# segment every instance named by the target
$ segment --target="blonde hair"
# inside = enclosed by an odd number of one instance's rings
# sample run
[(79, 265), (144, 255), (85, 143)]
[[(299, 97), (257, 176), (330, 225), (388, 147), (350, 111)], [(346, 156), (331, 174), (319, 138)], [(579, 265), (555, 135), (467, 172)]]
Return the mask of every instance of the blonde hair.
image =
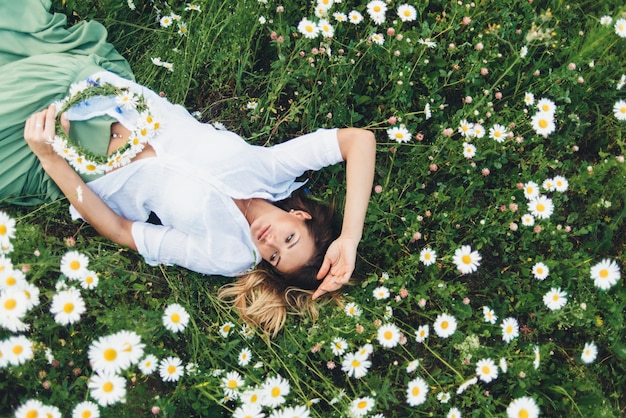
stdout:
[[(295, 209), (307, 211), (312, 218), (305, 221), (315, 244), (315, 255), (295, 273), (283, 274), (265, 261), (261, 262), (255, 270), (242, 274), (236, 281), (221, 288), (218, 295), (221, 299), (228, 299), (238, 311), (242, 319), (252, 326), (258, 326), (265, 332), (274, 336), (282, 329), (289, 313), (309, 317), (315, 321), (318, 317), (319, 312), (311, 297), (314, 292), (322, 281), (315, 279), (328, 247), (339, 235), (339, 224), (333, 208), (307, 198), (302, 195), (296, 195), (275, 204), (285, 210)], [(337, 294), (331, 294), (330, 300), (337, 300)]]

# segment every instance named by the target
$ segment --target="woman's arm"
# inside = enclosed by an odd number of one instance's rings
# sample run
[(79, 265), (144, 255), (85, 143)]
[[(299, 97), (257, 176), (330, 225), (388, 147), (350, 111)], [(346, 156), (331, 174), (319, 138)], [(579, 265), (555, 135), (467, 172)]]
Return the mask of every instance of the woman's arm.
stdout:
[[(107, 206), (105, 202), (88, 187), (80, 177), (61, 156), (57, 155), (49, 144), (49, 140), (55, 136), (55, 108), (52, 104), (48, 109), (34, 114), (26, 121), (24, 137), (31, 149), (39, 159), (44, 169), (62, 191), (72, 205), (76, 208), (83, 218), (93, 226), (99, 233), (115, 242), (129, 247), (136, 251), (136, 247), (131, 232), (133, 222), (120, 216)], [(65, 130), (69, 129), (69, 121), (62, 120)]]
[(324, 280), (312, 296), (314, 300), (325, 293), (337, 290), (349, 281), (354, 270), (356, 259), (357, 248), (362, 235), (363, 226), (373, 182), (375, 161), (376, 143), (373, 133), (366, 130), (355, 128), (338, 129), (338, 140), (341, 153), (346, 163), (346, 200), (341, 233), (338, 239), (330, 245), (317, 277)]

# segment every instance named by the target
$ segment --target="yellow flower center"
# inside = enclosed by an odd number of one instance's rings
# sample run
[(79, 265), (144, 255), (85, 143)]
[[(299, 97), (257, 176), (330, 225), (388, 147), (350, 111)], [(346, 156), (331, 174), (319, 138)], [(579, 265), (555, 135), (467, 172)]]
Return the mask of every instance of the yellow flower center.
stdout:
[(547, 128), (548, 124), (548, 121), (544, 119), (540, 119), (538, 123), (539, 127), (543, 129)]
[(0, 224), (0, 235), (5, 235), (7, 233), (7, 229), (6, 225), (2, 224), (1, 226)]
[(103, 356), (106, 361), (111, 361), (115, 360), (117, 356), (117, 352), (116, 350), (112, 348), (109, 348), (104, 351)]
[(88, 276), (85, 278), (85, 282), (88, 284), (92, 284), (94, 281), (93, 277), (92, 276)]
[(407, 9), (406, 11), (405, 9), (403, 13), (405, 17), (410, 17), (411, 15), (411, 14), (410, 10)]
[(12, 352), (16, 355), (20, 355), (23, 351), (23, 346), (19, 345), (16, 345), (12, 348)]
[(176, 367), (173, 365), (169, 365), (167, 369), (167, 372), (170, 374), (172, 374), (176, 372)]
[(555, 294), (554, 296), (553, 294), (553, 301), (558, 301), (559, 299), (559, 295)]
[(68, 314), (74, 311), (74, 304), (70, 302), (67, 302), (63, 307), (63, 311)]
[(537, 271), (537, 272), (539, 275), (543, 274), (543, 270), (542, 268), (538, 268)]
[(545, 206), (543, 204), (539, 203), (538, 205), (537, 203), (536, 209), (537, 207), (537, 211), (542, 212), (545, 210)]
[(277, 397), (280, 396), (281, 392), (280, 388), (278, 387), (274, 387), (271, 392), (271, 396), (273, 397)]
[(609, 275), (609, 273), (607, 269), (603, 269), (599, 272), (599, 276), (604, 279), (606, 279)]
[(305, 27), (305, 31), (311, 33), (315, 30), (314, 29), (312, 25), (306, 25)]
[(359, 409), (363, 409), (366, 408), (367, 404), (367, 402), (365, 401), (361, 401), (357, 404), (357, 408)]
[(518, 415), (519, 417), (520, 418), (528, 418), (530, 416), (527, 410), (523, 409), (521, 410), (520, 410)]
[(397, 132), (396, 134), (395, 132), (395, 138), (397, 139), (401, 139), (405, 136), (400, 132)]
[(391, 340), (393, 336), (393, 333), (389, 330), (384, 333), (384, 339), (389, 340)]
[(174, 313), (171, 317), (172, 322), (177, 323), (179, 323), (181, 319), (179, 314), (178, 313)]
[(471, 257), (468, 255), (464, 255), (462, 258), (462, 262), (465, 264), (470, 264), (471, 262)]
[(15, 309), (17, 305), (17, 301), (14, 299), (7, 299), (5, 302), (4, 306), (6, 310), (11, 310)]
[(26, 418), (37, 418), (38, 414), (37, 410), (30, 410), (25, 414)]
[(377, 5), (373, 7), (374, 12), (378, 13), (381, 12), (381, 7)]
[(113, 392), (114, 386), (109, 380), (102, 385), (102, 390), (107, 393)]
[(501, 137), (501, 132), (499, 131), (495, 131), (494, 134), (494, 136), (498, 138)]
[(447, 329), (449, 325), (448, 321), (443, 321), (441, 324), (441, 328), (443, 329)]
[(258, 400), (258, 396), (255, 394), (253, 394), (250, 398), (250, 403), (256, 403)]
[(92, 414), (89, 410), (86, 410), (82, 412), (81, 417), (84, 418), (91, 418)]
[(223, 330), (226, 334), (227, 333), (230, 331), (231, 327), (229, 325), (225, 325), (227, 326), (224, 326)]
[(94, 171), (96, 170), (96, 166), (92, 164), (89, 164), (85, 166), (86, 170), (89, 171)]
[(76, 260), (74, 260), (70, 262), (69, 266), (71, 270), (78, 270), (80, 267), (80, 262)]
[(482, 373), (486, 375), (489, 374), (490, 374), (490, 367), (486, 365), (482, 367)]
[(412, 391), (412, 395), (414, 396), (418, 396), (420, 393), (420, 388), (416, 386), (414, 387), (413, 387)]
[(359, 361), (355, 359), (355, 360), (352, 361), (352, 365), (354, 368), (359, 367), (361, 363), (359, 362), (361, 361)]
[(229, 380), (227, 386), (229, 387), (227, 388), (234, 389), (238, 387), (237, 383), (234, 379), (230, 379), (232, 380)]
[(510, 325), (508, 325), (506, 329), (506, 333), (509, 334), (511, 334), (513, 331), (513, 327)]

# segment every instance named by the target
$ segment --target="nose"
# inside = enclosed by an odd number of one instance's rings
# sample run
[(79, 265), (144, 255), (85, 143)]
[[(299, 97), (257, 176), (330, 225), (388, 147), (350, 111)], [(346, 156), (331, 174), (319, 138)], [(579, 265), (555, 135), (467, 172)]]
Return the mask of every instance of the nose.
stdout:
[(263, 240), (264, 240), (267, 245), (274, 245), (276, 242), (276, 238), (274, 234), (271, 231), (267, 233)]

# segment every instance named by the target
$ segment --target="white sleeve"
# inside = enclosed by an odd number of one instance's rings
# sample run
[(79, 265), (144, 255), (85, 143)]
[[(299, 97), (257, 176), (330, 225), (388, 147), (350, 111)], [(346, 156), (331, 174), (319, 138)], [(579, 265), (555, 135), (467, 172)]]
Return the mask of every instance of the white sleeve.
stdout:
[(132, 234), (137, 250), (144, 258), (147, 264), (154, 266), (160, 264), (180, 266), (199, 273), (211, 275), (234, 276), (242, 273), (254, 265), (254, 259), (251, 254), (248, 258), (243, 253), (234, 259), (224, 256), (208, 243), (208, 237), (189, 235), (169, 226), (158, 225), (142, 222), (133, 222), (132, 227)]
[(317, 170), (343, 161), (337, 135), (337, 129), (319, 129), (314, 132), (290, 140), (272, 147), (268, 148), (273, 166), (275, 181), (285, 181), (298, 177), (308, 170)]

